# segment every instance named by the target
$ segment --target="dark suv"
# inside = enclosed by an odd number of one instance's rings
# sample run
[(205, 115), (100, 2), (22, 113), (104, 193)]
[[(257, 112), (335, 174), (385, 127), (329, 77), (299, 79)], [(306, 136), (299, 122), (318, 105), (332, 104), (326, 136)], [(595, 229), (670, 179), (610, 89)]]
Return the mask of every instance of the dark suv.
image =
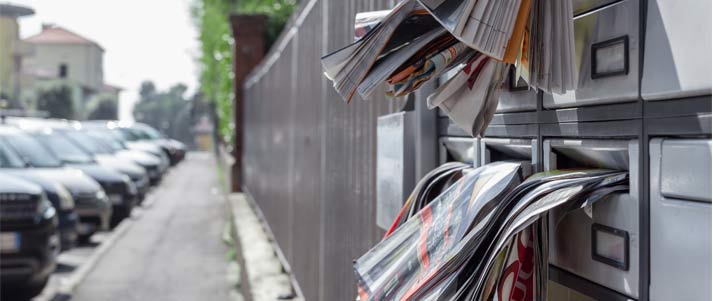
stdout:
[(28, 298), (39, 294), (47, 283), (50, 273), (56, 268), (56, 258), (59, 251), (59, 239), (57, 231), (58, 222), (55, 209), (47, 199), (39, 186), (10, 176), (3, 175), (0, 179), (0, 280), (3, 299), (8, 298)]

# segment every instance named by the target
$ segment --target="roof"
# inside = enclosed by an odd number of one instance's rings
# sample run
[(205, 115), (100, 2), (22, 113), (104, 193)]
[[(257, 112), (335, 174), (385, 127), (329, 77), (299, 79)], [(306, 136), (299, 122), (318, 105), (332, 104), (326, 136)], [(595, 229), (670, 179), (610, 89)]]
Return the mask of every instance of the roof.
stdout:
[(15, 17), (15, 18), (20, 17), (32, 15), (34, 14), (34, 10), (30, 8), (22, 6), (6, 3), (0, 3), (0, 16), (4, 16)]
[(34, 44), (76, 44), (95, 45), (103, 50), (103, 48), (96, 42), (59, 26), (48, 24), (43, 24), (42, 29), (40, 33), (24, 39), (24, 41)]

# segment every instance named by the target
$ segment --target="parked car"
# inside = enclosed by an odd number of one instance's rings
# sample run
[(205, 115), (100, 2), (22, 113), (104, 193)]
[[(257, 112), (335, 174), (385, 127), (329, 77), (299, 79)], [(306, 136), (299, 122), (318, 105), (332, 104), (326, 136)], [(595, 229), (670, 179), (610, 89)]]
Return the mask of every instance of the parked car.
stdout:
[(148, 125), (143, 123), (119, 123), (118, 129), (122, 132), (125, 138), (130, 141), (147, 141), (152, 142), (160, 146), (169, 158), (172, 166), (184, 159), (186, 151), (186, 146), (182, 143), (174, 139), (168, 138), (161, 134), (159, 131)]
[[(144, 192), (148, 189), (148, 184), (147, 171), (141, 166), (137, 164), (132, 160), (127, 158), (116, 156), (98, 151), (99, 146), (90, 139), (86, 139), (84, 134), (79, 132), (76, 127), (82, 125), (77, 122), (72, 122), (65, 120), (30, 118), (21, 118), (13, 117), (8, 120), (8, 123), (41, 137), (45, 135), (54, 135), (51, 139), (57, 142), (57, 144), (52, 143), (47, 146), (67, 164), (85, 163), (89, 161), (117, 171), (128, 176), (137, 188), (137, 190)], [(67, 140), (76, 146), (67, 145), (67, 141), (56, 141), (58, 139), (63, 140)], [(144, 196), (140, 193), (139, 197), (140, 199)], [(159, 159), (154, 159), (155, 163)]]
[(118, 122), (110, 121), (89, 121), (87, 122), (82, 122), (82, 128), (92, 130), (109, 130), (109, 132), (114, 139), (120, 140), (127, 149), (146, 152), (155, 156), (161, 160), (160, 171), (163, 175), (170, 165), (170, 159), (164, 150), (158, 145), (156, 143), (138, 139), (132, 140), (127, 139), (126, 135), (120, 129)]
[(98, 230), (108, 229), (112, 208), (108, 198), (101, 186), (97, 182), (79, 169), (64, 166), (61, 160), (48, 150), (37, 140), (17, 128), (6, 126), (0, 126), (0, 140), (8, 146), (7, 150), (11, 151), (22, 160), (26, 167), (32, 168), (34, 172), (59, 183), (69, 190), (75, 202), (75, 210), (79, 217), (80, 224), (78, 230), (80, 240), (87, 239)]
[(46, 128), (40, 131), (32, 131), (28, 133), (38, 141), (58, 158), (65, 166), (74, 167), (84, 172), (98, 182), (107, 194), (112, 206), (112, 213), (110, 225), (114, 226), (130, 215), (133, 209), (138, 204), (138, 191), (132, 178), (136, 179), (141, 185), (145, 185), (147, 176), (144, 170), (130, 162), (126, 162), (123, 166), (115, 163), (110, 166), (101, 166), (92, 156), (76, 145), (74, 141), (62, 134), (60, 130)]
[[(160, 168), (161, 161), (154, 156), (139, 151), (137, 156), (127, 156), (122, 152), (116, 152), (104, 144), (90, 136), (86, 131), (82, 130), (69, 129), (59, 131), (59, 133), (74, 143), (85, 152), (100, 164), (105, 166), (112, 167), (127, 174), (134, 183), (137, 189), (140, 202), (147, 192), (151, 183), (158, 183), (162, 175)], [(136, 171), (141, 170), (141, 175)]]
[(54, 208), (43, 192), (41, 187), (26, 181), (4, 174), (0, 179), (0, 289), (3, 299), (13, 297), (30, 298), (40, 293), (46, 285), (50, 274), (56, 267), (56, 259), (60, 248), (59, 236), (57, 231), (58, 219)]

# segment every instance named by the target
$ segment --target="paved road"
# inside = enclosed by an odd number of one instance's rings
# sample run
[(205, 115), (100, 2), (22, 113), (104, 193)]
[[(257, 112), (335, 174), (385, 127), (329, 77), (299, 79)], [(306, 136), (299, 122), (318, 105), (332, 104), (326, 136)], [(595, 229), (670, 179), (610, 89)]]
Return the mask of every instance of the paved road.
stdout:
[(109, 300), (229, 300), (230, 287), (226, 279), (227, 260), (226, 256), (227, 248), (220, 240), (226, 218), (227, 210), (217, 191), (215, 163), (211, 155), (206, 153), (192, 153), (173, 172), (166, 182), (162, 183), (150, 208), (141, 211), (142, 216), (134, 222), (128, 230), (102, 258), (78, 287), (72, 299), (80, 301)]

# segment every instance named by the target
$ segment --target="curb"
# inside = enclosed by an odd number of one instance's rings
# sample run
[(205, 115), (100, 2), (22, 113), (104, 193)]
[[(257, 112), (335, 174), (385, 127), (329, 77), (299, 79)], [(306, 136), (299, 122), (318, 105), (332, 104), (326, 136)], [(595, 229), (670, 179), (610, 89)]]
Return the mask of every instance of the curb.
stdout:
[(289, 266), (269, 231), (265, 226), (264, 221), (257, 210), (245, 194), (239, 193), (233, 193), (226, 196), (230, 208), (235, 232), (238, 239), (237, 245), (240, 246), (239, 255), (243, 259), (247, 276), (245, 280), (249, 288), (249, 300), (257, 301), (270, 300), (305, 300), (300, 289), (290, 271)]

